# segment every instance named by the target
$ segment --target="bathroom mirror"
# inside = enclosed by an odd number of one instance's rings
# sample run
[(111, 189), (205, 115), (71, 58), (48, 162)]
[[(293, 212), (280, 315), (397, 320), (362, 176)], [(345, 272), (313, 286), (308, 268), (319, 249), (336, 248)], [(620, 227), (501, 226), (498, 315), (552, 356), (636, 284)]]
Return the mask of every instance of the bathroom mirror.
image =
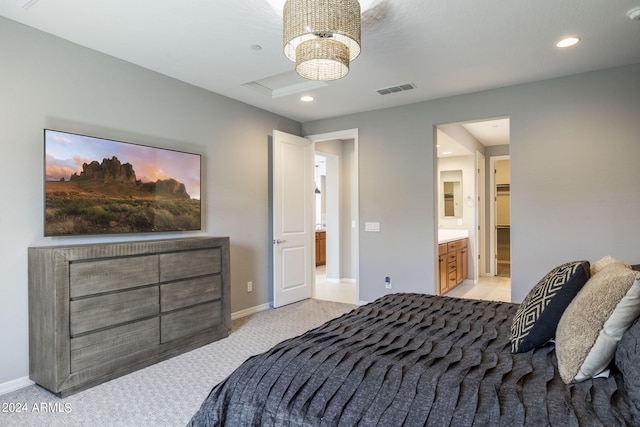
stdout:
[(440, 171), (441, 191), (440, 197), (441, 207), (441, 215), (444, 217), (449, 217), (462, 218), (462, 171), (458, 170)]

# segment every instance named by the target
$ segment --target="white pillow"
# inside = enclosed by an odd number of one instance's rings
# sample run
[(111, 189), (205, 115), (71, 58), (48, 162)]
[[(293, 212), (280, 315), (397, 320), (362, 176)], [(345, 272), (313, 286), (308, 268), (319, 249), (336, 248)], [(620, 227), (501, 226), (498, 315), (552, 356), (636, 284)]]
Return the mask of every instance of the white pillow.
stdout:
[(567, 308), (560, 320), (556, 333), (556, 351), (560, 375), (566, 384), (591, 378), (607, 368), (614, 356), (617, 344), (623, 334), (640, 314), (640, 273), (633, 271), (623, 263), (616, 262), (605, 266), (589, 279)]
[(620, 263), (626, 266), (629, 266), (622, 261), (614, 257), (607, 255), (596, 261), (590, 264), (590, 270), (591, 276), (595, 275), (599, 271), (606, 266), (615, 263)]

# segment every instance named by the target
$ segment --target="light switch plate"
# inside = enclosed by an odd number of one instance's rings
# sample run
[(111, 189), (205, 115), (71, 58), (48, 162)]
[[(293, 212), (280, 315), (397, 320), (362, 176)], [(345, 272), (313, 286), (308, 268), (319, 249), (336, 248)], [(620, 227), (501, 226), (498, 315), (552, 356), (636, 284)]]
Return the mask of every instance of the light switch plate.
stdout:
[(380, 230), (380, 223), (378, 222), (365, 222), (365, 231), (374, 232), (379, 232)]

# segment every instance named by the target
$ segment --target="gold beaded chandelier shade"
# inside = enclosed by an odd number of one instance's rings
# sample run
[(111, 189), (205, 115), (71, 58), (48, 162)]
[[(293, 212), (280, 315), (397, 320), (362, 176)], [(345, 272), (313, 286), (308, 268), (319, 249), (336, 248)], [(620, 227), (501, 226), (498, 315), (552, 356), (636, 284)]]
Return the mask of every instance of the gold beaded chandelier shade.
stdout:
[(327, 81), (342, 78), (349, 72), (350, 61), (354, 60), (360, 53), (361, 32), (360, 3), (356, 0), (286, 0), (283, 11), (283, 45), (285, 55), (296, 64), (296, 72), (307, 79)]

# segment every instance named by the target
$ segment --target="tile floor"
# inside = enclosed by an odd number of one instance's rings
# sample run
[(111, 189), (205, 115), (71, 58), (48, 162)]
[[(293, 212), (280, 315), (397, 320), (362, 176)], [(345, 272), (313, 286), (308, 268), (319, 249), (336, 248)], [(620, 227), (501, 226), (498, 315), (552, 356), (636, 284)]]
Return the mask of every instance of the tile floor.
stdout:
[(313, 295), (313, 299), (325, 300), (350, 304), (357, 304), (355, 283), (346, 281), (326, 281), (326, 266), (318, 266), (316, 269), (316, 283)]
[[(511, 281), (510, 277), (481, 277), (477, 284), (467, 282), (457, 287), (446, 295), (453, 297), (511, 302)], [(335, 282), (326, 280), (326, 266), (318, 266), (316, 269), (316, 286), (313, 294), (313, 298), (323, 300), (353, 304), (357, 304), (355, 283), (346, 281)]]
[(510, 277), (503, 277), (496, 276), (492, 277), (480, 277), (479, 282), (475, 284), (468, 282), (461, 284), (446, 294), (447, 296), (463, 298), (489, 300), (511, 302), (511, 281)]

